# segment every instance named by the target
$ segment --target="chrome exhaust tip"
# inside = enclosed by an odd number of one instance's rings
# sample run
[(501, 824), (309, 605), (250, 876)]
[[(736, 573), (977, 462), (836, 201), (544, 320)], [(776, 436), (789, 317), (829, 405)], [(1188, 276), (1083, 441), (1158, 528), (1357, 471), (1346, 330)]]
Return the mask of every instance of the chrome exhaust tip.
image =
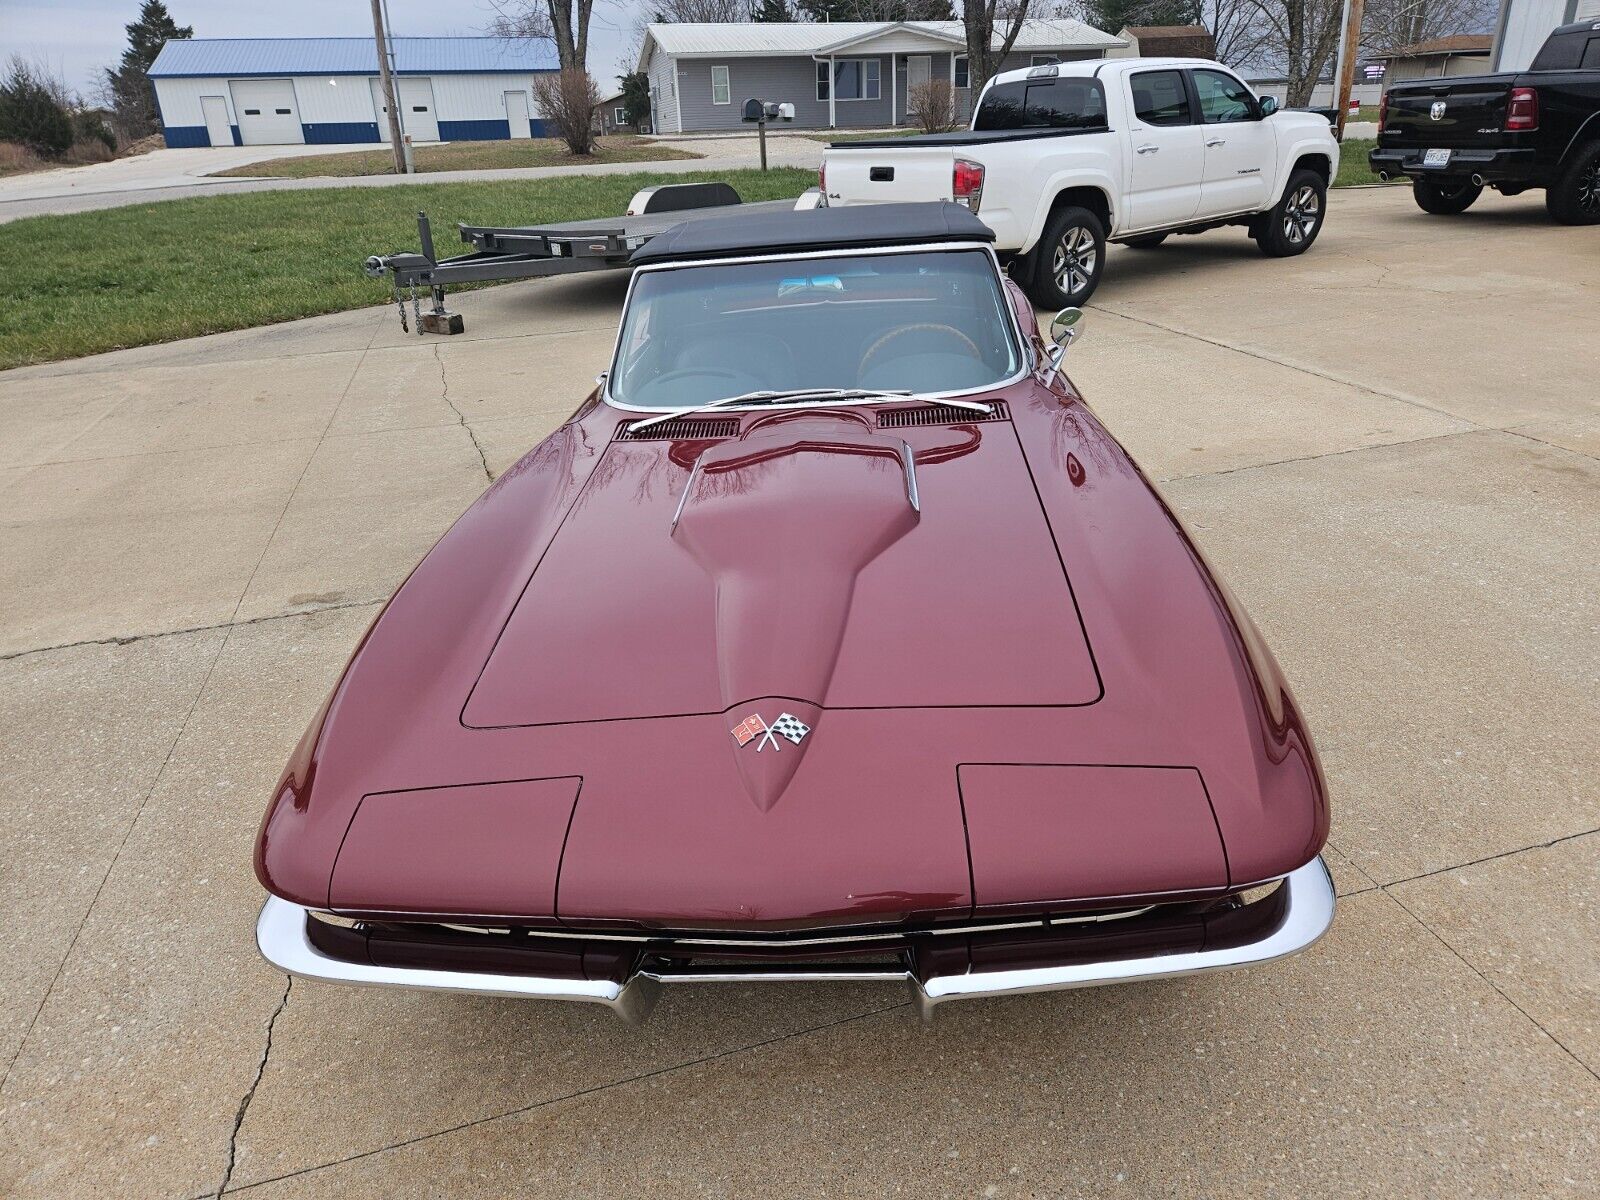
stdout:
[(1379, 171), (1378, 176), (1380, 182), (1385, 183), (1389, 182), (1390, 176), (1387, 171)]
[(1485, 181), (1481, 174), (1475, 173), (1471, 177), (1471, 183), (1475, 186), (1480, 187), (1484, 186)]

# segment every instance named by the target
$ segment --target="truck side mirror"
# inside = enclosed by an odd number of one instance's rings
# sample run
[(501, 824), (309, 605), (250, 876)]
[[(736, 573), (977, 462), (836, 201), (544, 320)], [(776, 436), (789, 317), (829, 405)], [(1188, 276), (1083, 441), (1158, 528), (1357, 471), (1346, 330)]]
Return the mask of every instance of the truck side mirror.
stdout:
[(1258, 106), (1260, 117), (1264, 119), (1274, 114), (1278, 109), (1278, 102), (1274, 97), (1268, 96), (1259, 99)]

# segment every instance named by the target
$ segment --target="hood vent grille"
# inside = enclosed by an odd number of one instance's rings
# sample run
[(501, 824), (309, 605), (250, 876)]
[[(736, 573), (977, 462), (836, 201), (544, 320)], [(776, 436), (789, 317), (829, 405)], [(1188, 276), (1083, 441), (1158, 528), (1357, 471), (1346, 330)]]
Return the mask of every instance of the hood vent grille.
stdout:
[(989, 401), (991, 410), (988, 414), (948, 405), (939, 405), (907, 409), (881, 410), (877, 412), (877, 424), (879, 428), (900, 428), (963, 423), (1002, 421), (1010, 420), (1009, 411), (1004, 401)]
[(634, 429), (638, 422), (620, 424), (613, 438), (617, 441), (668, 440), (699, 440), (728, 438), (738, 435), (741, 421), (735, 417), (709, 419), (676, 418), (659, 422), (635, 433)]

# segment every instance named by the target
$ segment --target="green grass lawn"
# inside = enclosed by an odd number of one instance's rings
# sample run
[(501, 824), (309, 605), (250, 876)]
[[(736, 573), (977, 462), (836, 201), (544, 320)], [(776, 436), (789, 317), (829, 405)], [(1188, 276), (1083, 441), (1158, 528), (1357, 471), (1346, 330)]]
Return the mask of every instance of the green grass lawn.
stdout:
[[(634, 173), (521, 181), (449, 183), (248, 193), (159, 202), (70, 215), (27, 218), (0, 225), (0, 261), (8, 262), (8, 302), (0, 308), (0, 369), (259, 325), (388, 302), (389, 282), (365, 278), (361, 263), (370, 254), (416, 248), (415, 212), (429, 211), (441, 255), (468, 249), (454, 242), (454, 222), (513, 225), (620, 214), (638, 188), (662, 181), (658, 175)], [(815, 182), (813, 172), (796, 169), (674, 174), (673, 183), (725, 179), (748, 201), (793, 197)]]
[[(702, 155), (662, 145), (634, 135), (613, 135), (598, 140), (594, 154), (586, 157), (573, 156), (560, 139), (504, 140), (477, 142), (456, 142), (415, 147), (412, 157), (418, 173), (464, 170), (586, 165), (597, 163), (638, 162), (693, 159)], [(393, 173), (393, 156), (386, 146), (368, 150), (268, 160), (214, 173), (223, 176), (292, 178), (364, 176)]]
[[(1381, 183), (1376, 175), (1369, 169), (1367, 157), (1376, 144), (1375, 139), (1346, 139), (1340, 146), (1340, 168), (1332, 186), (1343, 187)], [(1403, 184), (1410, 182), (1402, 176), (1397, 182)]]

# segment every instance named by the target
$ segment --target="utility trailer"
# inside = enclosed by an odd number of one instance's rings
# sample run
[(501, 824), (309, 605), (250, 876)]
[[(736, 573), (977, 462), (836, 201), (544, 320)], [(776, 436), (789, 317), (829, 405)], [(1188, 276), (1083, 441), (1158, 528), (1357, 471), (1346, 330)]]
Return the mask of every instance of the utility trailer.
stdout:
[[(418, 212), (419, 251), (370, 256), (365, 263), (366, 274), (377, 279), (389, 275), (403, 330), (407, 329), (406, 296), (408, 292), (419, 333), (461, 333), (464, 328), (463, 318), (445, 309), (446, 288), (465, 284), (535, 278), (591, 271), (626, 268), (633, 252), (653, 237), (686, 222), (717, 218), (729, 207), (738, 206), (741, 212), (784, 211), (819, 207), (822, 193), (814, 187), (797, 199), (744, 204), (731, 184), (717, 182), (659, 185), (636, 192), (623, 216), (515, 227), (458, 226), (461, 241), (474, 247), (471, 252), (439, 260), (426, 212)], [(431, 295), (431, 310), (423, 313), (420, 296), (425, 289)]]

